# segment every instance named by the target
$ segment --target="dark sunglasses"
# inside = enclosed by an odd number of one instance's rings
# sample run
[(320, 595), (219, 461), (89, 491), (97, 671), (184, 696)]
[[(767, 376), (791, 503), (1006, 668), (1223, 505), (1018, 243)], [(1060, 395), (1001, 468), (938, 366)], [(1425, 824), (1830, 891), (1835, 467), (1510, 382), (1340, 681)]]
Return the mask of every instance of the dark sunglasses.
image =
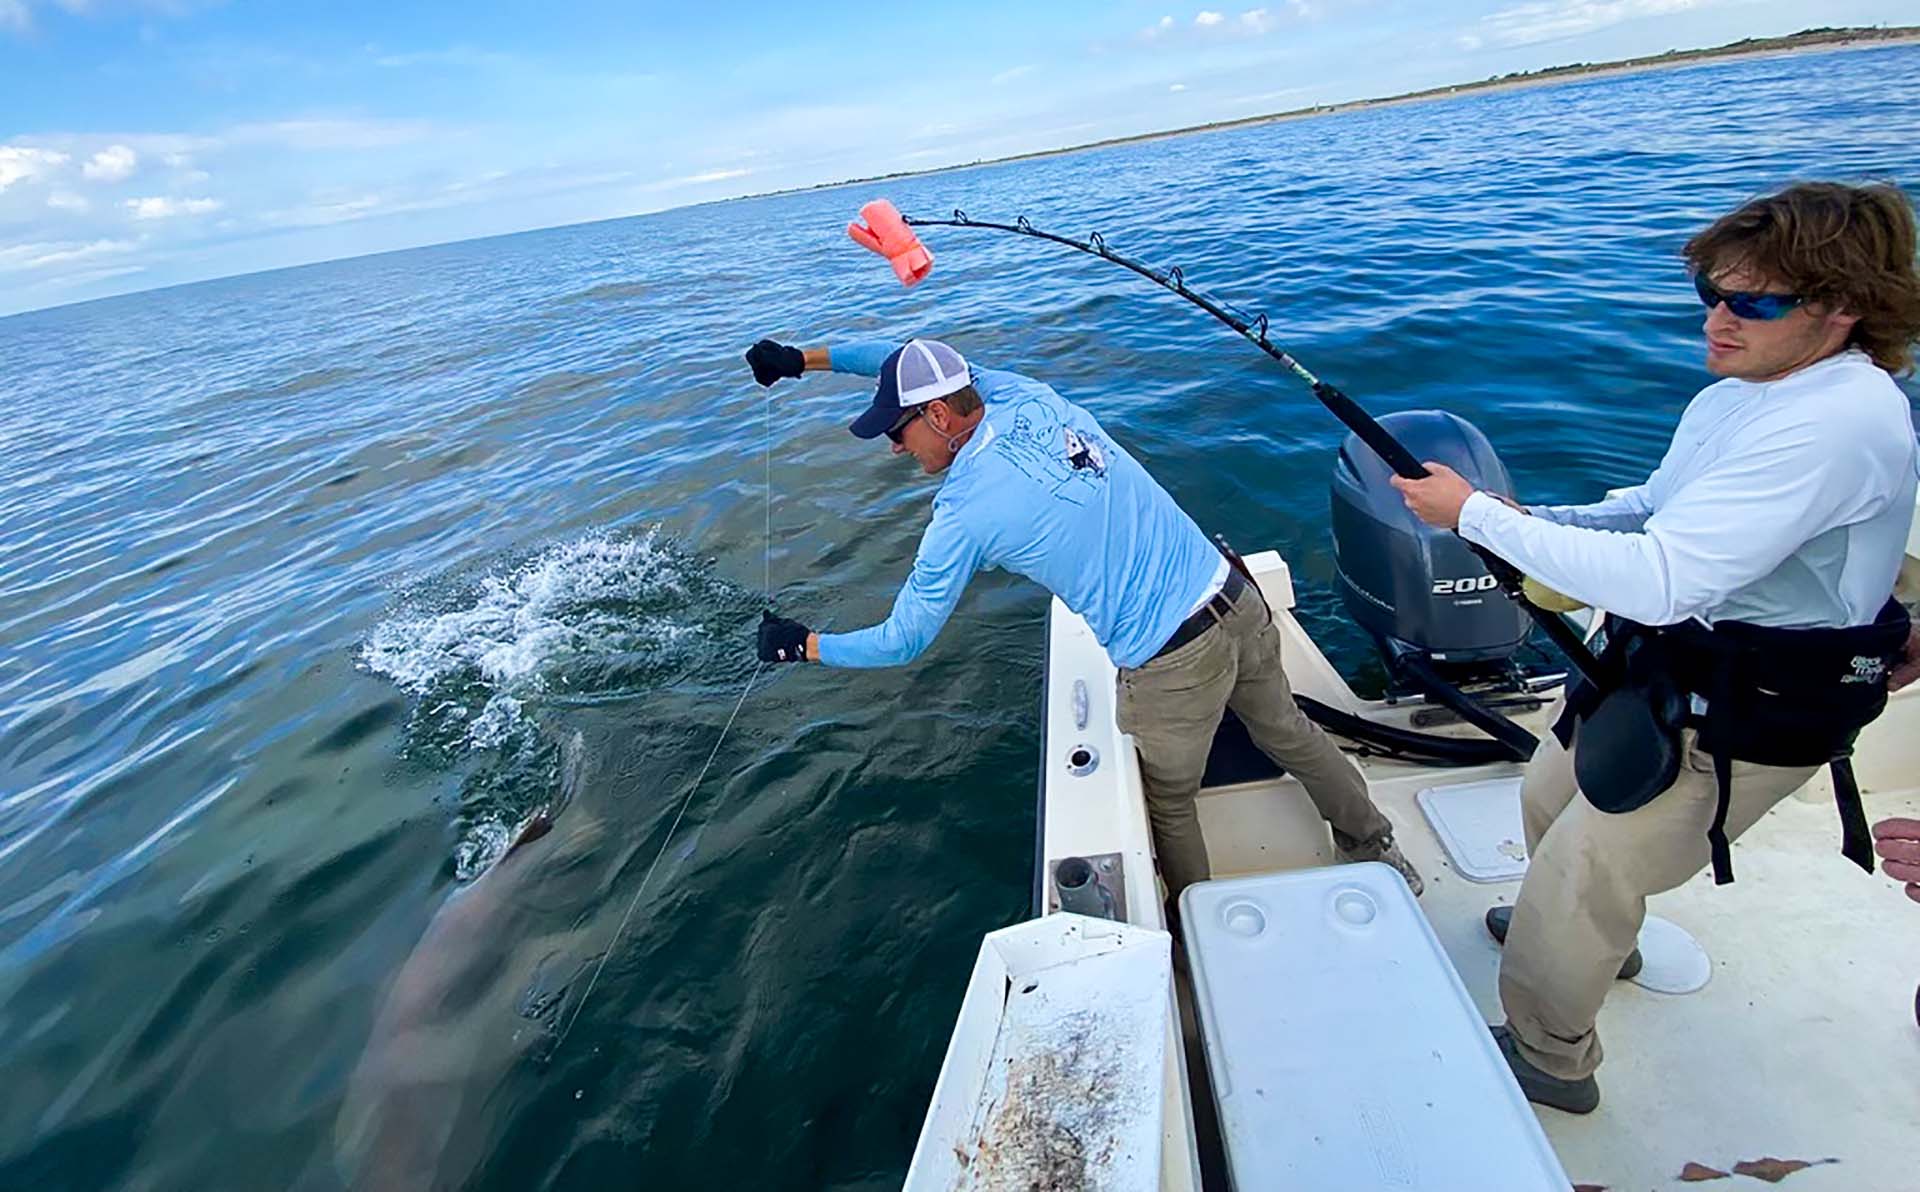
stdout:
[(902, 433), (907, 425), (924, 413), (925, 409), (924, 405), (916, 405), (905, 412), (901, 418), (890, 428), (885, 433), (888, 439), (896, 445), (902, 444)]
[(1723, 291), (1714, 286), (1704, 274), (1695, 274), (1693, 280), (1696, 291), (1702, 303), (1710, 310), (1723, 303), (1735, 317), (1748, 320), (1772, 321), (1783, 317), (1802, 305), (1805, 300), (1799, 295)]

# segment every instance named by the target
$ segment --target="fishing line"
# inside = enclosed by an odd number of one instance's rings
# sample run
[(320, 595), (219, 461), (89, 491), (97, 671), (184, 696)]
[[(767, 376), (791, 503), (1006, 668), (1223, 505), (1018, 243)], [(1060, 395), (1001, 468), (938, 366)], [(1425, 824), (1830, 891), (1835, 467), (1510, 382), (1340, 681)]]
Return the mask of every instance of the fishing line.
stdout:
[[(1319, 378), (1285, 350), (1268, 339), (1269, 317), (1263, 313), (1249, 315), (1188, 285), (1180, 266), (1160, 270), (1112, 250), (1098, 231), (1083, 241), (1038, 229), (1023, 215), (1010, 224), (973, 219), (957, 207), (949, 220), (902, 216), (908, 226), (942, 226), (983, 228), (1048, 241), (1115, 263), (1178, 295), (1228, 325), (1307, 384), (1316, 398), (1402, 478), (1425, 479), (1430, 473), (1392, 434), (1339, 388)], [(1579, 634), (1559, 615), (1536, 605), (1524, 595), (1520, 571), (1474, 542), (1466, 542), (1506, 594), (1531, 616), (1535, 623), (1562, 652), (1574, 670), (1591, 683), (1597, 680), (1599, 665)]]
[[(766, 664), (758, 660), (708, 756), (684, 797), (655, 856), (650, 863), (613, 936), (596, 965), (578, 1003), (556, 1038), (553, 1049), (556, 1053), (582, 1014), (602, 972), (621, 942), (640, 901), (646, 892), (657, 869), (666, 854), (693, 799), (700, 789), (745, 701)], [(766, 401), (765, 520), (764, 585), (771, 600), (771, 541), (773, 414), (770, 392)]]
[(770, 387), (766, 390), (765, 405), (766, 444), (765, 457), (765, 539), (763, 587), (771, 604), (774, 595), (771, 586), (772, 503), (771, 499), (772, 489), (771, 464), (773, 449), (773, 415), (772, 392)]
[(555, 1051), (563, 1043), (583, 1011), (608, 961), (617, 949), (635, 910), (668, 848), (694, 796), (698, 791), (720, 748), (739, 713), (747, 696), (765, 664), (757, 662), (755, 669), (747, 682), (709, 755), (682, 802), (656, 855), (650, 864), (636, 893), (631, 900), (613, 937), (596, 966), (580, 1001), (556, 1040)]

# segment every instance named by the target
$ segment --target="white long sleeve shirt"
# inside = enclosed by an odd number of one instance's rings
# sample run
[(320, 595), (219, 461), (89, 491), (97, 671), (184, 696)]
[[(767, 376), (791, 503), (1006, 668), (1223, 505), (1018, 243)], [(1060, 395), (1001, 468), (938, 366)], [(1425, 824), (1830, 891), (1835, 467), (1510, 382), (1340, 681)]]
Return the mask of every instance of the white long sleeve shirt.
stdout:
[(1840, 627), (1870, 623), (1892, 591), (1913, 518), (1920, 460), (1909, 402), (1888, 375), (1859, 350), (1848, 350), (1770, 383), (1725, 379), (1703, 390), (1686, 408), (1661, 464), (1645, 483), (1594, 505), (1531, 508), (1529, 517), (1480, 492), (1471, 496), (1461, 510), (1459, 532), (1553, 589), (1644, 625), (1732, 620), (1783, 627)]

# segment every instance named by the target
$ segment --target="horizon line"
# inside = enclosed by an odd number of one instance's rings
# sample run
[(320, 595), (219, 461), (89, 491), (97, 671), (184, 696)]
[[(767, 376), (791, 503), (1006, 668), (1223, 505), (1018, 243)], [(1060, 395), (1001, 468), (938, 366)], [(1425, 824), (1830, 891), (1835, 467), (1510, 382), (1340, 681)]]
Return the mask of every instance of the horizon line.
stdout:
[(1887, 45), (1920, 41), (1920, 25), (1816, 27), (1774, 37), (1750, 37), (1713, 46), (1669, 49), (1661, 53), (1593, 63), (1569, 63), (1418, 90), (1111, 137), (1078, 144), (901, 171), (786, 187), (562, 224), (545, 225), (453, 240), (435, 241), (237, 273), (224, 274), (24, 309), (0, 316), (0, 321), (193, 286), (398, 254), (628, 220), (649, 218), (686, 210), (940, 174), (1095, 151), (1165, 139), (1232, 131), (1259, 125), (1338, 116), (1354, 111), (1411, 103), (1441, 102), (1482, 92), (1557, 85), (1588, 78), (1703, 65), (1714, 61), (1786, 53), (1861, 48), (1861, 43)]

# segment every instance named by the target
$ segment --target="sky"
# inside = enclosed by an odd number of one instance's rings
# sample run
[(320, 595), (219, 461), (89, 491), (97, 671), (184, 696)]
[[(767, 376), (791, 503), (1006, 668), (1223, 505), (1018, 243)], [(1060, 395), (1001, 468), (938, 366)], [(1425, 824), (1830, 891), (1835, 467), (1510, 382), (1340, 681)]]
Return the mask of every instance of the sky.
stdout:
[(0, 315), (153, 287), (433, 243), (630, 215), (775, 189), (940, 166), (1318, 104), (1385, 95), (1575, 61), (1600, 61), (1826, 26), (1920, 21), (1913, 0), (1274, 0), (1172, 4), (1169, 0), (971, 0), (964, 4), (586, 1), (245, 3), (210, 0), (0, 0)]

